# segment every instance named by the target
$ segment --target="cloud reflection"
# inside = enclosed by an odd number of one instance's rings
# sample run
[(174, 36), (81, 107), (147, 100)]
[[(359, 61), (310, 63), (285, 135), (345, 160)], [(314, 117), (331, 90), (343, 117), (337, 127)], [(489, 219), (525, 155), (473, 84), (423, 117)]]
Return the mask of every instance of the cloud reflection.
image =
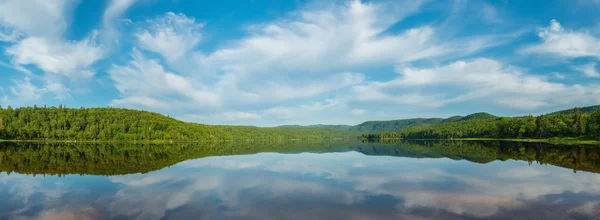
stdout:
[[(108, 177), (112, 186), (98, 194), (82, 191), (51, 195), (51, 190), (33, 190), (47, 196), (54, 206), (46, 206), (34, 216), (42, 217), (47, 216), (91, 218), (121, 218), (144, 219), (181, 218), (206, 219), (393, 219), (399, 218), (420, 219), (486, 219), (529, 218), (561, 219), (590, 218), (600, 215), (600, 175), (586, 172), (573, 173), (568, 169), (542, 165), (529, 165), (525, 162), (511, 161), (481, 164), (445, 159), (420, 159), (379, 156), (368, 156), (355, 152), (317, 154), (313, 153), (289, 154), (266, 153), (240, 156), (215, 157), (186, 161), (169, 168), (151, 173)], [(31, 189), (15, 188), (11, 191), (0, 191), (13, 199), (30, 198), (33, 193)], [(28, 176), (15, 175), (21, 178), (0, 180), (1, 185), (13, 187), (31, 180), (35, 182), (41, 180)], [(87, 206), (74, 206), (72, 202), (64, 202), (68, 194), (76, 194)], [(27, 186), (45, 186), (27, 182)], [(77, 210), (76, 214), (68, 214), (68, 210)]]

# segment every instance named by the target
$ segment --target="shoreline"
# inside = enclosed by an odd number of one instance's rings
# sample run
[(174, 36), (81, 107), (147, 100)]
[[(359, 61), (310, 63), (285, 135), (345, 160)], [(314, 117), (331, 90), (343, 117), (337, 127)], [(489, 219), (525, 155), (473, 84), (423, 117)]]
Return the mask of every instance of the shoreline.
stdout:
[(383, 138), (382, 140), (408, 140), (406, 141), (415, 140), (421, 140), (444, 141), (496, 141), (517, 142), (540, 143), (554, 144), (557, 145), (596, 145), (600, 146), (600, 140), (580, 139), (571, 139), (555, 138), (535, 139), (525, 138), (521, 139), (517, 138), (462, 138), (440, 139), (412, 139), (390, 138)]
[[(334, 141), (349, 140), (353, 138), (335, 138), (333, 139), (305, 140), (300, 139), (278, 140), (8, 140), (0, 139), (0, 143), (4, 142), (23, 143), (153, 143), (157, 144), (174, 143), (219, 143), (242, 142), (261, 142), (270, 141), (268, 142), (277, 141), (279, 142), (284, 141)], [(600, 140), (579, 139), (563, 138), (530, 139), (526, 138), (522, 139), (514, 138), (462, 138), (440, 139), (413, 139), (391, 138), (381, 138), (380, 140), (404, 140), (408, 141), (413, 140), (446, 141), (496, 141), (517, 142), (540, 143), (544, 143), (558, 145), (596, 145), (600, 146)]]
[(21, 143), (154, 143), (158, 144), (173, 143), (218, 143), (241, 142), (271, 142), (294, 141), (334, 141), (353, 140), (353, 138), (334, 138), (332, 139), (312, 139), (308, 140), (300, 139), (271, 140), (268, 139), (264, 140), (201, 140), (8, 140), (0, 139), (0, 143), (4, 142)]

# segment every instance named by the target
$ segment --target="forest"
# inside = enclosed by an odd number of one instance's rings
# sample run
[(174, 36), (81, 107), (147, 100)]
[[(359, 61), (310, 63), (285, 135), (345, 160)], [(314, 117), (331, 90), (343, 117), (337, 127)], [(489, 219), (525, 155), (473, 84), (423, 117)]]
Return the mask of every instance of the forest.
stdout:
[(363, 134), (364, 138), (372, 140), (377, 139), (441, 139), (464, 138), (504, 138), (508, 139), (517, 138), (545, 139), (550, 138), (571, 138), (600, 139), (600, 110), (592, 111), (587, 110), (585, 111), (576, 108), (572, 110), (553, 113), (538, 116), (510, 117), (503, 117), (483, 118), (461, 121), (457, 121), (425, 126), (413, 126), (394, 132), (382, 132), (370, 134)]
[[(302, 126), (284, 126), (271, 128), (247, 126), (208, 125), (181, 121), (171, 117), (146, 111), (115, 108), (69, 108), (61, 105), (57, 107), (23, 107), (13, 109), (10, 105), (6, 108), (0, 107), (0, 140), (43, 140), (96, 141), (189, 141), (211, 142), (232, 141), (269, 141), (302, 140), (362, 139), (374, 140), (387, 139), (441, 139), (464, 138), (503, 138), (507, 139), (522, 138), (540, 139), (557, 138), (572, 138), (600, 140), (600, 108), (596, 106), (568, 110), (537, 116), (509, 117), (499, 117), (486, 113), (477, 113), (465, 116), (456, 116), (444, 119), (440, 118), (424, 119), (420, 118), (386, 121), (369, 121), (353, 126), (328, 125)], [(373, 133), (373, 131), (389, 131)]]
[(185, 122), (161, 114), (137, 110), (113, 108), (67, 108), (61, 105), (57, 107), (25, 107), (13, 109), (9, 106), (5, 108), (0, 107), (0, 139), (9, 140), (145, 140), (207, 141), (262, 140), (285, 140), (322, 139), (357, 138), (359, 135), (337, 129), (317, 128), (263, 128), (248, 126), (216, 126)]

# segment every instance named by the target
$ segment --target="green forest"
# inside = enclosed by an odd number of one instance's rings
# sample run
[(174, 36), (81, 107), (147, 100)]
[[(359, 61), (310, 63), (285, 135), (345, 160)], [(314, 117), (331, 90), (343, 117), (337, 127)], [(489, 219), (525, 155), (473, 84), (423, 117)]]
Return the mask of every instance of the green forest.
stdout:
[(204, 141), (265, 140), (337, 139), (350, 137), (355, 138), (359, 135), (337, 129), (319, 128), (263, 128), (248, 126), (216, 126), (185, 122), (156, 113), (136, 110), (113, 108), (67, 108), (62, 106), (55, 107), (42, 107), (4, 108), (0, 107), (0, 139), (9, 140), (152, 140)]
[(485, 113), (477, 113), (465, 116), (455, 116), (448, 118), (421, 118), (385, 121), (368, 121), (355, 126), (335, 125), (291, 126), (270, 127), (208, 125), (181, 121), (171, 117), (146, 111), (115, 108), (67, 108), (61, 105), (57, 107), (37, 107), (6, 108), (0, 107), (0, 140), (48, 140), (81, 141), (191, 141), (198, 142), (251, 141), (321, 140), (344, 139), (366, 139), (370, 140), (391, 139), (433, 139), (478, 138), (529, 139), (567, 138), (600, 140), (600, 106), (593, 106), (561, 111), (538, 116), (508, 117), (500, 117)]
[(600, 111), (595, 108), (576, 109), (558, 112), (537, 116), (511, 117), (498, 117), (476, 118), (468, 120), (447, 122), (433, 125), (417, 126), (413, 126), (394, 132), (382, 132), (370, 134), (364, 134), (363, 137), (367, 139), (440, 139), (463, 138), (504, 138), (508, 139), (517, 138), (545, 139), (550, 138), (567, 138), (600, 139)]

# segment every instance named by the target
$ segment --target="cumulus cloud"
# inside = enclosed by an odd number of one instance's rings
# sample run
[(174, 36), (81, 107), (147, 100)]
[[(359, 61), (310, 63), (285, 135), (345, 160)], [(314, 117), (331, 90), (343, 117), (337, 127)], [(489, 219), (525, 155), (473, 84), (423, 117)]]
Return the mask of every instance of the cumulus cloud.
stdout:
[(92, 31), (86, 38), (79, 40), (66, 40), (63, 36), (67, 29), (69, 21), (66, 20), (67, 14), (79, 1), (69, 0), (46, 1), (34, 0), (16, 1), (12, 0), (0, 1), (0, 41), (4, 41), (9, 43), (5, 51), (7, 58), (10, 62), (11, 68), (21, 71), (31, 77), (42, 79), (37, 86), (45, 86), (44, 90), (55, 94), (56, 99), (62, 100), (70, 97), (71, 89), (67, 87), (65, 81), (78, 81), (91, 79), (95, 74), (95, 70), (90, 67), (106, 55), (106, 49), (96, 43), (97, 31)]
[(88, 37), (80, 41), (57, 41), (46, 38), (38, 37), (29, 37), (24, 39), (6, 50), (6, 54), (12, 57), (12, 62), (17, 65), (34, 65), (46, 73), (56, 74), (71, 78), (87, 79), (93, 76), (96, 72), (89, 68), (89, 67), (103, 57), (105, 53), (103, 47), (96, 44), (96, 40), (97, 32), (94, 32)]
[(209, 59), (220, 62), (226, 70), (240, 72), (264, 73), (268, 74), (280, 72), (319, 73), (373, 64), (383, 64), (393, 62), (407, 62), (446, 55), (453, 52), (458, 53), (468, 51), (464, 44), (459, 44), (451, 40), (446, 43), (441, 42), (435, 27), (427, 26), (421, 26), (405, 29), (397, 34), (389, 34), (385, 33), (391, 26), (401, 21), (405, 17), (418, 11), (422, 1), (378, 3), (363, 3), (359, 1), (352, 1), (344, 5), (314, 9), (308, 9), (299, 11), (289, 18), (252, 26), (250, 30), (250, 36), (235, 42), (231, 46), (220, 49), (210, 55)]
[(0, 26), (4, 26), (6, 31), (10, 30), (11, 32), (10, 36), (16, 34), (25, 34), (29, 36), (42, 36), (54, 38), (59, 37), (67, 27), (67, 22), (64, 17), (65, 12), (77, 1), (71, 0), (55, 0), (51, 1), (39, 0), (5, 0), (0, 2)]
[[(403, 63), (443, 56), (460, 56), (490, 45), (491, 39), (485, 37), (474, 42), (455, 40), (444, 42), (435, 27), (425, 25), (406, 28), (396, 33), (387, 33), (388, 29), (408, 16), (417, 12), (422, 5), (422, 1), (373, 3), (351, 2), (315, 7), (306, 7), (291, 14), (285, 18), (248, 26), (248, 36), (217, 47), (214, 52), (203, 52), (197, 47), (202, 39), (202, 28), (204, 24), (184, 14), (169, 13), (137, 24), (139, 28), (134, 35), (140, 50), (138, 58), (147, 52), (158, 53), (164, 60), (167, 67), (161, 67), (161, 60), (152, 60), (153, 69), (159, 69), (160, 75), (171, 74), (194, 88), (185, 89), (186, 94), (200, 93), (211, 98), (195, 99), (184, 94), (173, 92), (175, 88), (163, 87), (151, 82), (139, 84), (150, 78), (159, 79), (153, 71), (142, 71), (140, 59), (135, 57), (129, 68), (114, 65), (110, 72), (117, 88), (124, 97), (111, 101), (114, 106), (143, 106), (148, 108), (181, 107), (180, 103), (192, 103), (195, 108), (211, 107), (220, 112), (236, 112), (238, 106), (275, 103), (291, 100), (304, 100), (339, 91), (365, 83), (366, 76), (351, 70), (376, 65), (390, 65), (397, 62)], [(306, 105), (293, 109), (289, 107), (275, 106), (262, 113), (279, 118), (288, 118), (299, 112), (308, 112)], [(130, 74), (116, 74), (126, 69), (130, 70)], [(139, 85), (127, 85), (134, 82)], [(171, 70), (168, 74), (164, 68)], [(135, 68), (137, 73), (131, 73)]]
[(313, 114), (322, 111), (329, 110), (342, 109), (346, 108), (346, 104), (344, 99), (327, 99), (322, 102), (314, 102), (311, 104), (305, 105), (305, 104), (293, 107), (276, 107), (270, 108), (263, 110), (263, 115), (270, 117), (274, 117), (279, 119), (283, 119), (302, 118)]
[(166, 71), (160, 63), (156, 60), (147, 58), (139, 51), (134, 49), (131, 55), (133, 59), (126, 65), (120, 66), (115, 64), (108, 72), (118, 91), (125, 96), (123, 99), (113, 100), (111, 105), (127, 105), (138, 106), (157, 109), (188, 107), (192, 105), (199, 107), (214, 106), (221, 105), (219, 95), (202, 87), (198, 84), (194, 83), (188, 78)]
[(528, 46), (521, 50), (525, 53), (534, 53), (547, 54), (569, 58), (584, 57), (593, 57), (600, 58), (600, 38), (594, 36), (590, 33), (585, 31), (578, 31), (566, 30), (557, 20), (553, 19), (548, 26), (540, 29), (538, 35), (542, 41), (540, 44)]
[[(442, 66), (430, 68), (400, 68), (396, 71), (401, 75), (391, 81), (374, 82), (354, 87), (357, 99), (363, 101), (390, 101), (402, 104), (414, 104), (432, 107), (437, 107), (452, 103), (457, 103), (474, 100), (479, 100), (519, 109), (533, 109), (546, 106), (557, 105), (578, 104), (574, 101), (585, 103), (597, 102), (600, 93), (597, 89), (599, 85), (569, 85), (547, 81), (544, 77), (527, 74), (522, 70), (491, 59), (478, 58), (473, 60), (465, 61), (458, 61)], [(422, 93), (413, 93), (413, 88), (424, 88)], [(428, 88), (439, 88), (444, 87), (444, 91), (432, 89), (427, 93)], [(579, 97), (578, 100), (573, 100), (568, 97)]]
[(600, 74), (596, 69), (596, 63), (593, 62), (588, 64), (576, 67), (574, 69), (583, 73), (588, 77), (599, 78), (600, 78)]
[(200, 29), (202, 28), (203, 24), (196, 23), (195, 19), (182, 14), (177, 14), (169, 12), (163, 16), (153, 20), (148, 21), (149, 25), (148, 30), (143, 30), (135, 34), (139, 42), (141, 48), (157, 53), (164, 57), (167, 61), (172, 62), (181, 58), (196, 47), (200, 41), (202, 36)]

